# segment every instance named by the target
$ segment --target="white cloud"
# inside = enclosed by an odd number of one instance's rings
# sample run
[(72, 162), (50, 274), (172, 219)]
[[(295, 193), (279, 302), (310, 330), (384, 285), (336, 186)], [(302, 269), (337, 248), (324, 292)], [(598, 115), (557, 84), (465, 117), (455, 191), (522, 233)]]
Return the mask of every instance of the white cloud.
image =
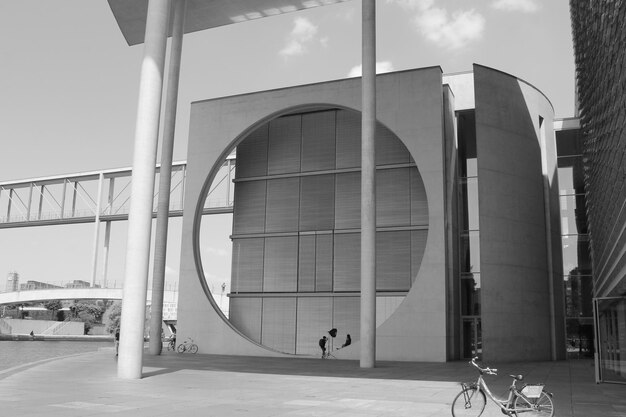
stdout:
[(306, 51), (306, 46), (315, 40), (315, 37), (318, 31), (318, 27), (314, 25), (308, 18), (298, 17), (294, 20), (294, 26), (291, 32), (284, 48), (279, 51), (280, 55), (286, 58), (292, 56), (303, 55)]
[[(384, 73), (394, 71), (393, 64), (389, 61), (376, 62), (376, 73)], [(357, 65), (350, 70), (348, 74), (348, 78), (355, 77), (360, 77), (362, 74), (362, 65)]]
[(219, 256), (220, 257), (230, 256), (230, 252), (226, 250), (222, 249), (218, 249), (213, 247), (205, 247), (204, 249), (205, 253)]
[(516, 12), (518, 11), (526, 13), (533, 13), (538, 11), (540, 7), (536, 0), (496, 0), (492, 2), (492, 7), (498, 10)]
[[(479, 13), (472, 9), (467, 11), (457, 10), (450, 16), (448, 10), (440, 7), (436, 7), (436, 0), (386, 0), (387, 2), (396, 4), (412, 14), (412, 20), (417, 29), (426, 39), (443, 47), (449, 49), (457, 49), (462, 47), (473, 41), (480, 39), (485, 27), (485, 18)], [(514, 0), (494, 0), (497, 1), (516, 1)], [(530, 2), (535, 0), (516, 0)]]
[(434, 5), (434, 0), (385, 0), (389, 3), (395, 3), (404, 8), (410, 10), (422, 10), (420, 11), (426, 10), (430, 8)]
[(481, 38), (485, 27), (485, 18), (480, 14), (473, 10), (465, 11), (455, 11), (450, 18), (447, 10), (439, 8), (430, 8), (417, 15), (414, 19), (416, 26), (427, 39), (443, 47), (450, 49), (458, 49), (465, 46), (470, 42)]

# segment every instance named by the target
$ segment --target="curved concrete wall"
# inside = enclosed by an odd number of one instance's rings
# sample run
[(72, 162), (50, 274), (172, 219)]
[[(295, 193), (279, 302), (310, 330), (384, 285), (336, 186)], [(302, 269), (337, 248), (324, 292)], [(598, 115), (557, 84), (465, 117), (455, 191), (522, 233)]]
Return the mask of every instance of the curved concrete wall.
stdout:
[[(429, 232), (422, 266), (407, 297), (394, 313), (377, 330), (377, 358), (381, 360), (409, 360), (446, 361), (446, 261), (444, 189), (443, 124), (443, 108), (442, 77), (440, 67), (378, 75), (378, 119), (400, 138), (415, 160), (423, 180), (428, 198)], [(194, 241), (199, 223), (197, 208), (203, 204), (203, 188), (215, 165), (255, 126), (285, 112), (317, 105), (361, 110), (360, 79), (356, 78), (198, 102), (192, 105), (188, 154), (187, 184), (183, 225), (178, 323), (179, 340), (190, 336), (196, 341), (203, 353), (246, 355), (282, 355), (251, 342), (230, 326), (217, 310), (215, 303), (207, 298), (203, 288), (199, 255), (194, 252)], [(358, 359), (359, 351), (358, 342), (341, 352), (342, 357)]]
[[(479, 203), (483, 356), (487, 361), (551, 360), (552, 332), (557, 336), (555, 346), (563, 347), (562, 307), (560, 285), (562, 278), (560, 255), (560, 229), (558, 209), (558, 186), (556, 180), (556, 150), (552, 128), (554, 112), (550, 103), (540, 91), (513, 76), (475, 64), (474, 69), (475, 89)], [(554, 318), (550, 309), (551, 293), (554, 298)]]

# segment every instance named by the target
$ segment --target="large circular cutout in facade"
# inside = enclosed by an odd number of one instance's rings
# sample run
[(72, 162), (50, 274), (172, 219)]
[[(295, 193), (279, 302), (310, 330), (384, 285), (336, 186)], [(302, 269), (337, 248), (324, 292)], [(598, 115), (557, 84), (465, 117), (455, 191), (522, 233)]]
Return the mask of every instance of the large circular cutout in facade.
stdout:
[[(285, 115), (258, 126), (237, 145), (235, 177), (233, 181), (234, 207), (232, 218), (232, 266), (228, 287), (229, 319), (235, 327), (253, 341), (277, 351), (294, 354), (319, 354), (318, 339), (336, 327), (335, 347), (340, 347), (349, 333), (353, 341), (359, 341), (360, 283), (360, 210), (361, 118), (359, 113), (342, 109), (326, 109)], [(377, 319), (379, 325), (394, 312), (407, 294), (420, 268), (428, 231), (427, 201), (422, 179), (408, 151), (399, 138), (379, 123), (376, 134), (376, 155), (377, 231), (376, 235)], [(212, 276), (211, 266), (202, 258), (205, 277)], [(205, 234), (205, 219), (211, 216), (204, 216), (201, 226), (201, 236)]]

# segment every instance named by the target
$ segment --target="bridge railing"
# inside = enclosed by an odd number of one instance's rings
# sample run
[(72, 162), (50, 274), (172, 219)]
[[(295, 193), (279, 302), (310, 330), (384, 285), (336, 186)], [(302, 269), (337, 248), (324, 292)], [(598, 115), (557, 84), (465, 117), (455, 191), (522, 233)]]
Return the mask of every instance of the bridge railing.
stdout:
[[(4, 182), (0, 182), (0, 228), (31, 226), (117, 220), (126, 220), (129, 213), (132, 172), (130, 168), (114, 169)], [(222, 164), (212, 184), (204, 206), (206, 213), (232, 210), (234, 191), (232, 185), (236, 163), (234, 155), (230, 155)], [(181, 216), (184, 208), (184, 197), (186, 177), (186, 161), (172, 163), (170, 198), (170, 216)], [(156, 216), (158, 201), (158, 187), (156, 187), (153, 202), (153, 215)], [(159, 184), (160, 166), (156, 167), (155, 184)]]
[[(19, 289), (12, 289), (0, 288), (0, 293), (20, 292), (40, 290), (56, 290), (79, 289), (123, 289), (123, 281), (110, 281), (103, 285), (97, 282), (95, 286), (87, 285), (81, 285), (77, 284), (73, 281), (61, 282), (50, 282), (28, 281), (20, 285)], [(177, 292), (178, 290), (178, 282), (166, 282), (164, 286), (164, 291)], [(152, 284), (150, 281), (147, 286), (151, 288)]]

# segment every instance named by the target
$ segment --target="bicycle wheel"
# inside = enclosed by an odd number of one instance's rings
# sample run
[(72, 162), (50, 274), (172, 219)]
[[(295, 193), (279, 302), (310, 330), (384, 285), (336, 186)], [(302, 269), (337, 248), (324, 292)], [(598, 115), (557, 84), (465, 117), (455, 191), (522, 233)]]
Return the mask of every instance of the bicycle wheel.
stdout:
[(198, 349), (198, 346), (195, 344), (191, 344), (188, 349), (189, 352), (193, 354), (197, 353)]
[(515, 416), (530, 417), (552, 417), (554, 414), (554, 408), (552, 400), (550, 396), (544, 392), (542, 392), (539, 398), (529, 398), (528, 401), (520, 396), (516, 397), (513, 404), (515, 409), (519, 409), (521, 411), (515, 413)]
[(184, 353), (186, 349), (186, 346), (184, 344), (180, 344), (179, 346), (178, 344), (177, 352), (180, 353)]
[(452, 415), (455, 417), (477, 417), (482, 414), (486, 405), (486, 395), (475, 387), (471, 387), (469, 388), (464, 388), (455, 398), (452, 404)]

